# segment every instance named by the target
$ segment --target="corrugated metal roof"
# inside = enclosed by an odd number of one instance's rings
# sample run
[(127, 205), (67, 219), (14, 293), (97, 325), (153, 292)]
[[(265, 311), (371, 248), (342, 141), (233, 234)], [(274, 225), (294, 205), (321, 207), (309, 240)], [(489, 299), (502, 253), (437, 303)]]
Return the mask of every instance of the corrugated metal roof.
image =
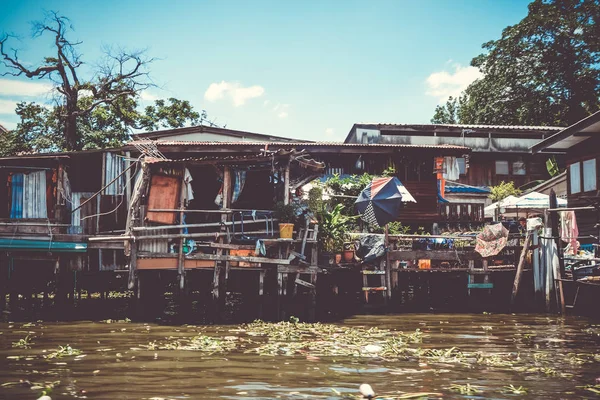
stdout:
[(168, 137), (174, 135), (180, 135), (200, 133), (210, 133), (243, 138), (251, 137), (255, 139), (261, 139), (265, 141), (288, 141), (303, 142), (302, 139), (259, 133), (204, 125), (200, 125), (196, 126), (160, 130), (149, 132), (141, 132), (134, 135), (139, 138), (144, 138), (159, 139), (162, 137)]
[(488, 194), (491, 190), (486, 186), (474, 186), (452, 181), (446, 181), (445, 189), (445, 193), (457, 193)]
[(406, 124), (384, 123), (357, 123), (356, 126), (366, 125), (384, 127), (394, 127), (401, 128), (418, 127), (435, 129), (437, 127), (464, 129), (487, 129), (510, 130), (529, 131), (533, 130), (538, 131), (559, 131), (565, 128), (564, 127), (546, 126), (531, 126), (509, 125), (496, 125), (474, 124)]
[(329, 146), (346, 147), (359, 147), (370, 148), (374, 147), (391, 148), (415, 148), (438, 149), (470, 150), (470, 148), (464, 146), (448, 145), (428, 145), (406, 144), (370, 144), (354, 143), (332, 142), (212, 142), (190, 141), (159, 141), (154, 142), (159, 146), (219, 146), (223, 147), (232, 146), (245, 146), (250, 147), (254, 146), (261, 147), (321, 147)]
[(461, 186), (446, 186), (445, 189), (445, 193), (469, 193), (488, 194), (490, 193), (490, 189), (485, 187), (481, 187)]
[(270, 162), (272, 159), (270, 155), (254, 154), (247, 155), (241, 155), (229, 156), (225, 155), (217, 156), (191, 157), (172, 159), (146, 158), (146, 162), (150, 164), (163, 163), (183, 162), (206, 161), (217, 161), (221, 162), (234, 161), (244, 161), (249, 160), (254, 161), (256, 160), (260, 161), (262, 160)]

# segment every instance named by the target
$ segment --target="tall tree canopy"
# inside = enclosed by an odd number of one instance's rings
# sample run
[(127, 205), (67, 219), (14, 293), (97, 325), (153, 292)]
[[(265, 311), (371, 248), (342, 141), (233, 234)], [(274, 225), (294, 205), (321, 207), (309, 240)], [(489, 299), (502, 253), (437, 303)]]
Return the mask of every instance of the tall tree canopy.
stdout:
[(0, 39), (0, 49), (4, 70), (2, 75), (23, 76), (32, 79), (47, 79), (53, 83), (54, 104), (50, 107), (34, 103), (19, 103), (16, 112), (20, 118), (17, 128), (0, 138), (0, 156), (24, 152), (66, 151), (119, 146), (130, 137), (132, 129), (154, 130), (161, 128), (172, 128), (201, 123), (206, 117), (205, 111), (201, 114), (195, 111), (189, 102), (171, 98), (167, 101), (157, 100), (143, 112), (139, 111), (140, 93), (153, 85), (146, 68), (153, 60), (145, 56), (144, 51), (129, 51), (106, 49), (104, 58), (93, 67), (83, 62), (76, 48), (82, 44), (66, 38), (72, 29), (69, 19), (52, 11), (45, 20), (34, 24), (34, 38), (52, 37), (53, 54), (44, 58), (40, 65), (31, 67), (19, 60), (17, 50), (7, 48), (7, 43), (13, 36), (5, 34)]
[(504, 29), (500, 39), (487, 42), (482, 47), (487, 51), (472, 60), (471, 65), (477, 67), (485, 75), (467, 87), (459, 99), (437, 107), (431, 123), (443, 123), (449, 115), (455, 115), (457, 123), (470, 123), (516, 125), (569, 125), (598, 110), (600, 103), (600, 2), (596, 0), (536, 0), (529, 4), (529, 14), (517, 24)]

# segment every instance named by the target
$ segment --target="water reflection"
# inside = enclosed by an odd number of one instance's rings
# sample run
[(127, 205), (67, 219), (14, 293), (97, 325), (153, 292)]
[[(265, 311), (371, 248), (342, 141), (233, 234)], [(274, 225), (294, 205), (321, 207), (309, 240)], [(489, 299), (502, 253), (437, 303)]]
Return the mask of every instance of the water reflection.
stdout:
[[(360, 383), (370, 383), (379, 394), (394, 394), (422, 392), (441, 393), (446, 398), (465, 398), (465, 394), (451, 390), (452, 385), (472, 386), (481, 389), (472, 398), (508, 398), (516, 394), (505, 393), (508, 385), (526, 388), (528, 396), (538, 398), (561, 398), (595, 396), (583, 386), (594, 385), (600, 374), (600, 326), (588, 319), (575, 317), (561, 318), (542, 315), (410, 315), (362, 316), (343, 321), (339, 325), (350, 327), (374, 327), (411, 332), (419, 328), (423, 334), (422, 343), (409, 345), (427, 356), (381, 356), (377, 353), (359, 357), (344, 355), (328, 356), (301, 349), (290, 355), (259, 355), (250, 351), (267, 340), (238, 330), (236, 326), (163, 326), (151, 324), (89, 322), (67, 323), (0, 323), (0, 390), (0, 398), (37, 399), (45, 382), (60, 381), (53, 390), (52, 399), (82, 398), (107, 399), (146, 399), (227, 398), (232, 399), (277, 398), (318, 398), (337, 399), (357, 394)], [(202, 352), (148, 346), (203, 336), (237, 343), (231, 351)], [(67, 345), (82, 351), (80, 355), (48, 358), (52, 352)], [(29, 335), (31, 343), (12, 346)], [(486, 354), (485, 360), (473, 360), (474, 354)], [(464, 360), (456, 357), (459, 351)]]

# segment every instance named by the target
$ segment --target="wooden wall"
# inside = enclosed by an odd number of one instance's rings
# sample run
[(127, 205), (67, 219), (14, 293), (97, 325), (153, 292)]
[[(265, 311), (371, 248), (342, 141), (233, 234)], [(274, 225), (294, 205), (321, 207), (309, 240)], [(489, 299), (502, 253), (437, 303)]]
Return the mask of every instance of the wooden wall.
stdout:
[[(459, 180), (460, 183), (476, 186), (491, 186), (496, 185), (503, 181), (507, 182), (513, 181), (517, 187), (536, 180), (545, 180), (550, 178), (546, 166), (546, 161), (550, 156), (540, 154), (534, 155), (520, 154), (479, 152), (477, 153), (472, 153), (469, 158), (469, 168), (466, 174), (461, 176)], [(524, 160), (526, 167), (526, 175), (512, 175), (512, 161)], [(509, 165), (509, 175), (500, 175), (496, 174), (496, 160), (508, 161)], [(564, 164), (562, 157), (556, 157), (560, 164)]]
[[(592, 138), (572, 147), (567, 154), (567, 166), (575, 162), (579, 162), (593, 158), (596, 159), (596, 191), (581, 192), (574, 194), (571, 193), (571, 179), (568, 167), (567, 168), (567, 190), (568, 194), (567, 198), (569, 207), (584, 207), (596, 205), (600, 205), (600, 138)], [(591, 235), (598, 236), (599, 230), (594, 225), (600, 222), (600, 212), (596, 211), (576, 211), (576, 218), (580, 236)], [(593, 239), (581, 239), (580, 243), (598, 243), (598, 241)]]
[(404, 181), (403, 183), (407, 189), (413, 196), (418, 203), (409, 203), (405, 205), (401, 212), (400, 221), (404, 223), (418, 223), (423, 222), (432, 223), (438, 220), (437, 189), (437, 181), (432, 181), (421, 182), (415, 181)]

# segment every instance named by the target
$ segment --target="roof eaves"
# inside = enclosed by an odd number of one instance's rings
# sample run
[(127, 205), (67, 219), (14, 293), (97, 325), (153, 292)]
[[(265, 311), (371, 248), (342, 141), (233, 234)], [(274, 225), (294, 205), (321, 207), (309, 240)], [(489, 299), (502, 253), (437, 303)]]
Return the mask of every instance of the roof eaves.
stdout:
[(213, 142), (191, 141), (160, 141), (155, 142), (157, 146), (219, 146), (223, 147), (232, 146), (259, 146), (263, 147), (267, 146), (277, 146), (281, 147), (290, 146), (319, 147), (333, 146), (342, 147), (359, 147), (368, 148), (372, 147), (385, 148), (412, 148), (435, 149), (448, 149), (470, 151), (469, 147), (454, 145), (432, 145), (410, 144), (382, 144), (378, 143), (374, 144), (352, 143), (332, 142), (244, 142)]
[(220, 134), (242, 138), (246, 137), (263, 138), (273, 141), (274, 140), (289, 141), (304, 142), (304, 140), (295, 138), (289, 138), (280, 136), (244, 131), (230, 129), (203, 125), (197, 125), (197, 126), (177, 128), (147, 132), (142, 132), (135, 135), (140, 138), (151, 139), (159, 138), (191, 133), (211, 133)]
[(600, 121), (600, 111), (599, 111), (583, 119), (564, 129), (552, 136), (539, 142), (531, 147), (530, 150), (533, 154), (539, 153), (541, 151), (573, 135), (579, 131), (588, 127)]

